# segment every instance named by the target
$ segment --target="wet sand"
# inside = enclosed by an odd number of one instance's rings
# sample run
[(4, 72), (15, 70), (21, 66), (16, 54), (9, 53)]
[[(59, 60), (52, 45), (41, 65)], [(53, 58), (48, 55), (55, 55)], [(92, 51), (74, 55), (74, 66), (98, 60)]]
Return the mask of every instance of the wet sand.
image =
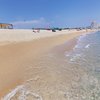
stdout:
[[(69, 72), (65, 78), (62, 78), (62, 77), (58, 75), (60, 74), (52, 73), (52, 70), (61, 70), (61, 68), (54, 67), (54, 66), (58, 66), (59, 63), (53, 62), (51, 67), (49, 67), (50, 66), (50, 62), (52, 62), (48, 57), (48, 56), (44, 56), (50, 54), (49, 51), (51, 52), (53, 48), (64, 43), (65, 42), (77, 37), (83, 34), (85, 34), (84, 32), (80, 32), (76, 33), (72, 32), (74, 33), (63, 35), (65, 34), (51, 37), (42, 38), (38, 40), (35, 40), (35, 39), (31, 41), (15, 43), (11, 43), (6, 45), (1, 45), (0, 48), (0, 98), (6, 94), (9, 93), (10, 90), (15, 88), (17, 86), (25, 82), (27, 81), (25, 80), (30, 80), (30, 78), (32, 78), (36, 80), (37, 82), (33, 83), (33, 81), (29, 83), (37, 89), (39, 89), (40, 84), (42, 84), (43, 88), (47, 83), (49, 87), (50, 86), (53, 85), (51, 81), (53, 81), (53, 83), (58, 82), (58, 83), (62, 81), (56, 79), (63, 79), (62, 82), (67, 78), (70, 79), (70, 77), (73, 75), (71, 74)], [(74, 42), (70, 42), (68, 47), (64, 49), (57, 49), (52, 52), (56, 52), (56, 50), (60, 51), (60, 52), (72, 49), (76, 42), (75, 43), (76, 39)], [(42, 78), (38, 81), (37, 81), (39, 78), (40, 75), (41, 77)], [(45, 62), (46, 65), (44, 66), (43, 64), (45, 60), (46, 64)], [(58, 58), (60, 63), (61, 59)], [(53, 55), (49, 55), (49, 58), (51, 56)], [(32, 70), (30, 70), (31, 68), (32, 66)], [(47, 69), (46, 66), (48, 66)], [(67, 83), (69, 82), (67, 81), (66, 81)], [(57, 59), (56, 57), (55, 59)], [(58, 60), (56, 61), (58, 62)], [(62, 62), (61, 63), (62, 65)], [(65, 85), (65, 82), (64, 83)]]

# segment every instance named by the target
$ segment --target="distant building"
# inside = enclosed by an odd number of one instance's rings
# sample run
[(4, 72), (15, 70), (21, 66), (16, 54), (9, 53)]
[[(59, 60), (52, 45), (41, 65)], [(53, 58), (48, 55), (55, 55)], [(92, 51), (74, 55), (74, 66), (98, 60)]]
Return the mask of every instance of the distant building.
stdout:
[(92, 22), (91, 23), (91, 27), (90, 25), (91, 29), (98, 29), (99, 28), (99, 24), (94, 21)]
[(13, 29), (13, 25), (12, 24), (0, 23), (0, 29)]

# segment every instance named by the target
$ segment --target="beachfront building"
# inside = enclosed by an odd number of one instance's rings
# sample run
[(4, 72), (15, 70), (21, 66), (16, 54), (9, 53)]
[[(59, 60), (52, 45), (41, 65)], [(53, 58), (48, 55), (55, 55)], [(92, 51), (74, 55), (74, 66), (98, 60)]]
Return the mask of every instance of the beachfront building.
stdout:
[(0, 29), (13, 29), (13, 25), (12, 24), (0, 23)]
[(99, 27), (99, 25), (96, 21), (92, 21), (94, 22), (91, 22), (91, 27), (90, 25), (91, 29), (98, 29)]

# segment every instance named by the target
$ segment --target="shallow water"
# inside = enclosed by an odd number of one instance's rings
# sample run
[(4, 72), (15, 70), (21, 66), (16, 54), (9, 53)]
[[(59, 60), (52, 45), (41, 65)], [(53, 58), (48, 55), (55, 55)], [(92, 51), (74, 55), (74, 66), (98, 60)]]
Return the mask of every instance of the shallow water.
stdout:
[(81, 92), (79, 94), (84, 97), (79, 100), (100, 100), (100, 32), (96, 32), (96, 33), (89, 34), (84, 36), (79, 37), (77, 44), (74, 49), (70, 52), (66, 52), (66, 55), (67, 59), (72, 66), (79, 66), (83, 68), (87, 71), (87, 74), (85, 74), (82, 76), (81, 77), (79, 84), (82, 87), (80, 88), (75, 89), (81, 91), (82, 91), (82, 95)]
[(29, 67), (27, 74), (29, 77), (29, 79), (22, 85), (17, 87), (13, 90), (1, 100), (100, 100), (100, 32), (96, 32), (98, 33), (94, 33), (85, 35), (78, 37), (78, 39), (77, 43), (74, 48), (70, 51), (63, 53), (65, 54), (64, 56), (66, 57), (61, 58), (60, 56), (56, 56), (56, 54), (52, 53), (52, 52), (43, 56), (40, 60), (40, 62), (38, 58), (38, 64), (33, 66)]

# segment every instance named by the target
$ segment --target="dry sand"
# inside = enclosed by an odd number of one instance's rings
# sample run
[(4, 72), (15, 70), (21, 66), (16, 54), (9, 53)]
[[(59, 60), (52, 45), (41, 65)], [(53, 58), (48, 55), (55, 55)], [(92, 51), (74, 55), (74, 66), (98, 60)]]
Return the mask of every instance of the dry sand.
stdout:
[(1, 29), (0, 32), (0, 41), (1, 43), (6, 42), (6, 43), (9, 42), (14, 42), (29, 41), (35, 39), (40, 39), (40, 38), (53, 36), (61, 34), (66, 34), (74, 32), (78, 32), (75, 30), (66, 31), (68, 30), (63, 31), (65, 30), (61, 31), (58, 31), (54, 33), (54, 32), (43, 30), (40, 31), (40, 33), (35, 33), (31, 30), (25, 30), (21, 29), (17, 30), (18, 29), (11, 30), (9, 30), (5, 29), (7, 30)]
[[(48, 66), (50, 65), (50, 61), (49, 63), (46, 57), (43, 58), (42, 55), (44, 55), (50, 51), (53, 48), (64, 43), (65, 42), (74, 38), (81, 35), (87, 33), (84, 31), (67, 31), (57, 32), (55, 33), (46, 31), (42, 31), (39, 33), (34, 33), (30, 31), (32, 30), (0, 30), (0, 39), (1, 43), (0, 48), (0, 98), (6, 94), (9, 93), (10, 90), (15, 88), (17, 86), (25, 82), (25, 81), (30, 79), (30, 77), (32, 77), (37, 80), (39, 78), (36, 78), (39, 73), (37, 73), (42, 71), (41, 62), (42, 59), (46, 59), (44, 60), (47, 61), (49, 65), (46, 66)], [(45, 84), (49, 84), (51, 85), (53, 80), (58, 76), (51, 74), (53, 77), (52, 79), (50, 75), (49, 77), (50, 70), (48, 67), (48, 73), (47, 70), (45, 72), (45, 68), (42, 70), (44, 70), (39, 76), (46, 80), (43, 81), (39, 80), (40, 81), (34, 84), (32, 83), (37, 88), (42, 85), (39, 85), (40, 84)], [(73, 42), (64, 50), (71, 49), (75, 43), (75, 42)], [(34, 70), (31, 70), (27, 68), (31, 68), (32, 66)], [(31, 76), (31, 73), (33, 73), (35, 74)], [(66, 76), (69, 78), (72, 76)], [(49, 82), (45, 83), (43, 82), (47, 81)], [(60, 82), (56, 80), (55, 82), (59, 82), (58, 83)], [(30, 74), (29, 73), (28, 75), (29, 71), (31, 71)], [(15, 100), (17, 99), (12, 99)], [(5, 44), (6, 42), (6, 46)], [(36, 85), (37, 83), (38, 85)]]

